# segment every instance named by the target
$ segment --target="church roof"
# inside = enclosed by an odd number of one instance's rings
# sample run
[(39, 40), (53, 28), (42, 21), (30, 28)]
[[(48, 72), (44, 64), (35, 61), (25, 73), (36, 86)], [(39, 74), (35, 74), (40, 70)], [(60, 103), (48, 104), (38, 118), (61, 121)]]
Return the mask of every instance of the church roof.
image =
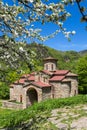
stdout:
[(64, 76), (54, 76), (50, 79), (48, 80), (50, 81), (61, 81), (66, 77)]
[(40, 81), (39, 82), (35, 82), (31, 83), (42, 88), (47, 87), (51, 87), (51, 85), (46, 83), (44, 83)]
[(64, 78), (62, 81), (63, 82), (71, 82), (71, 80), (69, 79)]
[(34, 81), (35, 80), (35, 76), (33, 76), (31, 75), (30, 77), (25, 80)]
[(56, 70), (54, 73), (54, 75), (65, 75), (70, 71), (68, 70)]
[(78, 75), (70, 72), (65, 76), (78, 76)]
[[(65, 79), (65, 76), (77, 76), (77, 75), (72, 73), (68, 70), (56, 70), (53, 74), (47, 70), (44, 70), (40, 71), (48, 75), (53, 76), (48, 80), (51, 81), (61, 81)], [(46, 86), (50, 86), (46, 83), (39, 82), (35, 82), (35, 72), (30, 73), (32, 74), (24, 74), (23, 77), (22, 75), (20, 79), (13, 83), (16, 84), (25, 84), (25, 82), (31, 81), (37, 85), (38, 86), (42, 86), (40, 87)]]
[(24, 84), (25, 80), (25, 78), (20, 78), (20, 79), (14, 82), (14, 84)]
[(52, 73), (47, 70), (42, 70), (40, 71), (48, 75), (52, 75)]
[[(41, 70), (39, 73), (33, 72), (30, 74), (25, 74), (21, 76), (21, 78), (12, 84), (11, 87), (13, 87), (13, 84), (15, 86), (19, 84), (23, 85), (30, 84), (32, 81), (32, 85), (33, 84), (37, 86), (42, 88), (43, 87), (50, 87), (51, 85), (46, 82), (50, 82), (50, 80), (52, 84), (52, 80), (54, 82), (68, 82), (67, 77), (69, 76), (73, 77), (71, 76), (75, 76), (76, 78), (77, 75), (72, 73), (68, 70), (55, 70), (51, 72), (51, 70), (49, 69), (43, 68), (47, 70)], [(45, 58), (44, 61), (46, 61), (48, 65), (48, 61), (50, 63), (49, 61), (52, 61), (53, 62), (58, 60), (52, 57), (47, 57), (49, 58)], [(52, 66), (49, 67), (49, 66), (46, 68), (51, 68)], [(46, 76), (44, 75), (50, 75), (48, 76), (44, 77)], [(52, 65), (52, 64), (53, 63), (49, 64)], [(26, 83), (27, 82), (29, 83)]]

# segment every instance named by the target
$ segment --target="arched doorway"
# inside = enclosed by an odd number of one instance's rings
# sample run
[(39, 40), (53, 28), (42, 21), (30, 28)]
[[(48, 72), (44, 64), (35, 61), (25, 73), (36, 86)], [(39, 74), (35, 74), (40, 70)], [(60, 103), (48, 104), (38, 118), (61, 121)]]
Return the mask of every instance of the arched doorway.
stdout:
[(36, 102), (38, 102), (38, 98), (37, 91), (33, 88), (31, 88), (27, 90), (27, 106), (34, 104)]

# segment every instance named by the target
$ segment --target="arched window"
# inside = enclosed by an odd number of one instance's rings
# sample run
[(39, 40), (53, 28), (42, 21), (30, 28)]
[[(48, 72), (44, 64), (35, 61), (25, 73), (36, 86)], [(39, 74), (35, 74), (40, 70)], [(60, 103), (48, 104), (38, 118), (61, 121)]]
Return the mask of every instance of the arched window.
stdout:
[(54, 70), (54, 66), (55, 65), (51, 64), (51, 70)]
[(46, 63), (46, 70), (48, 70), (48, 65)]
[(22, 104), (22, 95), (20, 95), (20, 101)]
[(45, 77), (43, 77), (43, 82), (46, 82), (47, 80), (47, 78)]
[(38, 81), (40, 81), (40, 76), (38, 76)]

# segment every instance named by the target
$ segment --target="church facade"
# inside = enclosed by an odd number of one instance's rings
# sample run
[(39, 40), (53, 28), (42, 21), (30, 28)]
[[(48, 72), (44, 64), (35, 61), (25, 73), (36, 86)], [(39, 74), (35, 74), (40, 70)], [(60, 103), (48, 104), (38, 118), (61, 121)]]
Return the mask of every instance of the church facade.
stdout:
[(64, 98), (74, 96), (78, 94), (78, 76), (76, 74), (72, 73), (68, 70), (57, 70), (57, 59), (51, 58), (53, 57), (49, 57), (44, 59), (44, 70), (42, 70), (38, 72), (34, 72), (30, 74), (26, 74), (22, 76), (19, 80), (15, 82), (11, 85), (10, 86), (10, 100), (22, 103), (22, 105), (23, 109), (28, 107), (32, 105), (35, 102), (40, 102), (47, 99), (60, 98)]

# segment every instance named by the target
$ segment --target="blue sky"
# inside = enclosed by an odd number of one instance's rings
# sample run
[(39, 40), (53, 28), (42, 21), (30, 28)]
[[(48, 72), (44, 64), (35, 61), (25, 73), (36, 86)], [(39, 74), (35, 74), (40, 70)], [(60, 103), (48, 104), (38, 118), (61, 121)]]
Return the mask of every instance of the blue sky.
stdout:
[[(56, 36), (55, 37), (48, 40), (43, 43), (43, 44), (51, 47), (55, 49), (64, 51), (68, 50), (72, 50), (77, 51), (86, 50), (87, 48), (87, 31), (85, 29), (86, 25), (87, 27), (87, 22), (83, 23), (80, 22), (81, 15), (78, 9), (77, 4), (76, 4), (73, 6), (70, 5), (67, 9), (71, 14), (72, 16), (69, 18), (67, 20), (64, 24), (64, 27), (67, 28), (68, 31), (72, 31), (75, 30), (76, 32), (76, 34), (72, 36), (71, 35), (71, 40), (70, 42), (66, 39), (62, 33), (60, 33)], [(46, 35), (51, 33), (49, 32), (54, 32), (57, 28), (57, 26), (52, 24), (48, 24), (46, 23), (43, 27), (41, 24), (37, 23), (35, 26), (38, 28), (41, 27), (43, 31), (42, 30), (42, 35)], [(12, 0), (3, 0), (3, 1), (7, 2), (6, 1), (10, 3), (10, 5)], [(50, 1), (53, 2), (52, 0)]]
[[(46, 42), (43, 43), (48, 46), (49, 46), (58, 50), (66, 51), (67, 50), (73, 50), (77, 51), (86, 50), (87, 48), (87, 32), (85, 28), (87, 26), (87, 22), (83, 23), (80, 22), (81, 15), (76, 4), (74, 6), (70, 6), (68, 9), (68, 11), (73, 15), (69, 18), (68, 18), (64, 25), (65, 28), (66, 26), (67, 30), (75, 30), (76, 32), (76, 34), (72, 36), (71, 35), (71, 40), (70, 42), (65, 38), (63, 34), (61, 34), (61, 33), (56, 36), (55, 37), (51, 39), (46, 41)], [(49, 28), (47, 25), (47, 27), (49, 31), (51, 30), (55, 30), (53, 29), (57, 27), (53, 26), (49, 26)], [(45, 32), (44, 33), (48, 32), (47, 31), (46, 27), (45, 29)]]

